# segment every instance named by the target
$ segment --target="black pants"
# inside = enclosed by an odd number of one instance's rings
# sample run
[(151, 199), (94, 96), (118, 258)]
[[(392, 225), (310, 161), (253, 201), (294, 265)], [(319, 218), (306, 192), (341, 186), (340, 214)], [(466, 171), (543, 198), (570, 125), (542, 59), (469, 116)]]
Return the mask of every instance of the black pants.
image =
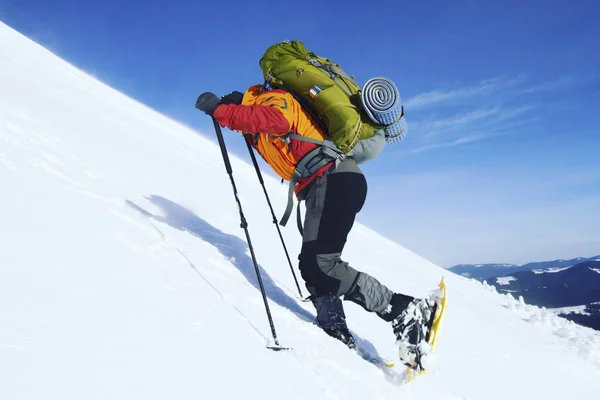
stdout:
[[(358, 271), (341, 259), (341, 254), (353, 225), (357, 214), (362, 208), (366, 199), (367, 187), (366, 179), (353, 160), (345, 160), (333, 171), (316, 180), (309, 189), (306, 198), (306, 212), (302, 250), (299, 257), (299, 268), (317, 311), (317, 320), (322, 327), (339, 324), (344, 314), (340, 299), (341, 296), (360, 305), (368, 311), (380, 312), (389, 304), (393, 293), (386, 287), (368, 274)], [(342, 323), (345, 325), (345, 316)]]
[(341, 172), (326, 175), (314, 183), (315, 197), (307, 197), (304, 240), (300, 256), (300, 262), (299, 266), (302, 276), (311, 295), (316, 297), (328, 294), (343, 295), (349, 290), (359, 274), (346, 263), (339, 261), (349, 233), (354, 223), (356, 215), (361, 209), (366, 199), (367, 187), (364, 175), (351, 172)]

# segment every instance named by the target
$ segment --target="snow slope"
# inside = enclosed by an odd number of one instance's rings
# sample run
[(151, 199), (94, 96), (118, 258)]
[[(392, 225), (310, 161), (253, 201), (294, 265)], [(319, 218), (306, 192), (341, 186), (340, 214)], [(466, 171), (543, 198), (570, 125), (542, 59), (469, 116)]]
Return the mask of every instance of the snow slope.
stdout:
[[(382, 372), (315, 327), (311, 305), (297, 301), (293, 281), (252, 166), (234, 157), (232, 164), (281, 343), (294, 349), (276, 353), (264, 348), (270, 332), (230, 187), (217, 145), (197, 132), (163, 116), (109, 88), (0, 23), (0, 399), (257, 399), (470, 399), (589, 398), (600, 390), (600, 334), (496, 293), (494, 288), (448, 273), (449, 306), (430, 372), (412, 384), (399, 388), (386, 381)], [(398, 291), (423, 296), (446, 271), (358, 224), (350, 236), (344, 257)], [(395, 357), (391, 327), (353, 304), (346, 305), (349, 323), (364, 350), (375, 349), (384, 357)], [(286, 188), (273, 179), (265, 179), (277, 210), (282, 211)], [(283, 231), (293, 258), (298, 253), (300, 239), (293, 225)], [(240, 140), (229, 132), (228, 140)]]

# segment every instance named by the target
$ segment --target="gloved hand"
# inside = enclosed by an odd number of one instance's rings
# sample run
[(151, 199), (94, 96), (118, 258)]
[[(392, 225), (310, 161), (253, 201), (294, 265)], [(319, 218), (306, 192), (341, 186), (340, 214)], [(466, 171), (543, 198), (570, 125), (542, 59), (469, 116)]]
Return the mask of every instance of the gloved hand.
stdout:
[(229, 104), (240, 105), (242, 101), (243, 97), (243, 93), (242, 93), (238, 91), (234, 91), (220, 98), (220, 103), (223, 104)]
[(196, 102), (195, 107), (210, 116), (214, 116), (213, 115), (216, 109), (221, 103), (218, 97), (214, 94), (209, 92), (205, 92), (199, 96)]

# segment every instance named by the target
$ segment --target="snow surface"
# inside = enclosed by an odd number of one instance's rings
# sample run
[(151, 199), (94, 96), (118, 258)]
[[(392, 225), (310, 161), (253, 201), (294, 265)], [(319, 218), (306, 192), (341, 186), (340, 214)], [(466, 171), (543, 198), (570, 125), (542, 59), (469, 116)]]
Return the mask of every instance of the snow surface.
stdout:
[(496, 278), (496, 282), (500, 285), (508, 285), (511, 283), (509, 282), (515, 281), (518, 279), (516, 278), (511, 276), (508, 276), (504, 277), (500, 277)]
[(600, 274), (600, 269), (596, 268), (590, 268), (591, 270)]
[(570, 314), (574, 314), (591, 315), (585, 311), (587, 307), (587, 305), (580, 305), (578, 306), (563, 307), (557, 308), (553, 308), (547, 309), (557, 314), (561, 314), (566, 315)]
[(485, 266), (489, 266), (491, 265), (495, 267), (515, 267), (520, 265), (512, 264), (474, 264), (473, 267), (480, 268)]
[(534, 274), (554, 273), (556, 273), (572, 268), (572, 266), (567, 266), (569, 267), (559, 267), (544, 269), (540, 269), (532, 270)]
[[(275, 399), (542, 399), (593, 398), (600, 389), (600, 334), (497, 292), (493, 287), (451, 274), (358, 223), (349, 238), (345, 256), (356, 267), (374, 275), (395, 290), (421, 297), (447, 273), (448, 309), (429, 372), (403, 388), (388, 383), (380, 370), (320, 331), (314, 324), (312, 306), (298, 301), (291, 275), (252, 166), (237, 158), (231, 160), (281, 344), (294, 349), (277, 353), (264, 348), (271, 334), (219, 150), (213, 141), (104, 85), (0, 23), (0, 297), (0, 399)], [(390, 325), (352, 304), (347, 305), (348, 322), (363, 349), (393, 359), (396, 355)], [(265, 180), (278, 213), (284, 208), (286, 187), (271, 178)], [(300, 238), (293, 225), (283, 231), (294, 260), (299, 250)], [(229, 141), (240, 138), (227, 132)]]

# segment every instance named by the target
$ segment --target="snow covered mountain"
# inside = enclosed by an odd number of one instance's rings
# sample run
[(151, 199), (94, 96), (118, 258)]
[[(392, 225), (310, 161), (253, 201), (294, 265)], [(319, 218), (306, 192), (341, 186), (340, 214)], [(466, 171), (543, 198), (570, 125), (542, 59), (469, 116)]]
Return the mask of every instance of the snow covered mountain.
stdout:
[(600, 260), (582, 262), (572, 267), (556, 268), (518, 272), (505, 276), (486, 279), (487, 283), (496, 287), (500, 293), (509, 293), (516, 297), (523, 296), (526, 303), (549, 308), (562, 308), (561, 315), (569, 316), (571, 310), (563, 309), (575, 306), (584, 307), (576, 313), (575, 319), (580, 323), (597, 329), (600, 328), (600, 313), (597, 313), (594, 303), (600, 302)]
[[(235, 156), (231, 160), (281, 344), (294, 349), (277, 353), (266, 349), (270, 330), (221, 155), (209, 131), (206, 136), (165, 117), (95, 80), (0, 22), (0, 399), (260, 399), (542, 399), (591, 398), (600, 391), (600, 334), (496, 292), (493, 287), (452, 274), (359, 224), (349, 238), (345, 258), (358, 268), (372, 274), (396, 290), (421, 297), (447, 273), (448, 308), (436, 352), (427, 375), (401, 388), (388, 382), (381, 371), (315, 327), (312, 306), (297, 300), (294, 284), (253, 168)], [(390, 325), (350, 303), (346, 315), (362, 349), (389, 358), (397, 357)], [(286, 188), (273, 179), (265, 179), (277, 211), (283, 209)], [(299, 252), (300, 237), (292, 226), (283, 231), (292, 255)], [(232, 133), (227, 140), (240, 140)]]
[(517, 273), (523, 271), (528, 271), (536, 269), (565, 268), (570, 267), (582, 262), (600, 259), (600, 255), (598, 256), (586, 258), (580, 257), (574, 259), (566, 260), (561, 259), (549, 261), (533, 262), (521, 265), (496, 263), (488, 264), (458, 264), (447, 269), (459, 275), (482, 281), (494, 277)]
[(581, 325), (589, 327), (600, 331), (600, 302), (594, 302), (589, 304), (585, 304), (581, 306), (560, 308), (551, 310), (558, 315)]
[(497, 277), (488, 279), (486, 283), (496, 286), (501, 293), (512, 293), (517, 296), (522, 295), (527, 303), (551, 308), (573, 306), (600, 301), (600, 261), (589, 261), (571, 267), (517, 272), (508, 276)]

